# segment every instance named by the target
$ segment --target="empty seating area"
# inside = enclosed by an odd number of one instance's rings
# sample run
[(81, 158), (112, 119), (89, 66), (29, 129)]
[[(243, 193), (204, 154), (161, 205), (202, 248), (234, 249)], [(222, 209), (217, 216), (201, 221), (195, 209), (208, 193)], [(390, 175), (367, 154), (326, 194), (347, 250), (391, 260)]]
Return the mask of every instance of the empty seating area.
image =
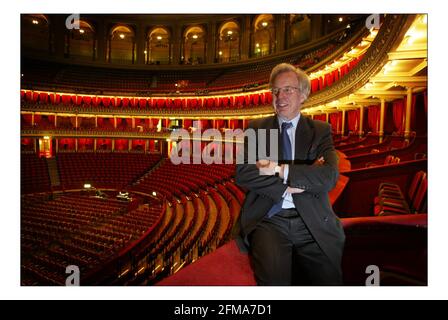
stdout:
[(166, 159), (164, 163), (149, 175), (138, 181), (131, 189), (151, 194), (153, 192), (160, 194), (172, 201), (176, 198), (180, 198), (184, 195), (192, 195), (192, 193), (199, 193), (201, 189), (205, 189), (216, 184), (229, 179), (235, 174), (235, 165), (213, 164), (208, 165), (202, 164), (182, 164), (176, 165)]
[(22, 284), (39, 285), (64, 285), (66, 276), (65, 269), (68, 265), (77, 265), (80, 269), (82, 275), (100, 265), (123, 248), (137, 240), (158, 221), (162, 212), (162, 205), (153, 202), (150, 206), (141, 206), (134, 210), (128, 211), (126, 203), (113, 199), (102, 199), (83, 196), (76, 194), (65, 194), (60, 196), (22, 196), (21, 230), (22, 264)]
[(40, 192), (46, 192), (51, 190), (50, 178), (45, 158), (40, 158), (35, 154), (31, 154), (21, 153), (21, 194), (33, 193)]
[(119, 189), (123, 189), (150, 169), (160, 160), (160, 155), (156, 154), (117, 153), (61, 153), (56, 156), (58, 165), (61, 184), (64, 189), (82, 189), (85, 183), (90, 183), (94, 188), (105, 187)]

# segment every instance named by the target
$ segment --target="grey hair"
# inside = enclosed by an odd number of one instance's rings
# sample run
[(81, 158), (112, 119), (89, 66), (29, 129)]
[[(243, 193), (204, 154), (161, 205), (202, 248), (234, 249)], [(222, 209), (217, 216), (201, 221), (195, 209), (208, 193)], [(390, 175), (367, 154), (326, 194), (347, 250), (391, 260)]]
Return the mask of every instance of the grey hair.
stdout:
[(306, 100), (310, 94), (311, 86), (309, 76), (305, 72), (299, 68), (297, 68), (290, 64), (286, 63), (281, 63), (274, 67), (272, 71), (271, 71), (269, 84), (272, 89), (272, 87), (274, 82), (277, 76), (282, 73), (287, 72), (292, 72), (296, 74), (298, 82), (298, 86), (300, 91), (305, 97)]

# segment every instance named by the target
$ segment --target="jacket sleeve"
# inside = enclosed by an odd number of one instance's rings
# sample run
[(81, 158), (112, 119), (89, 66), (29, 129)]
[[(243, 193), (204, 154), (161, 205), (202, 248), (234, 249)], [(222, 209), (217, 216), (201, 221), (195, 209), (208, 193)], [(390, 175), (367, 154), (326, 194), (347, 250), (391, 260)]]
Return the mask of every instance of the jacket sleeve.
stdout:
[(289, 165), (289, 173), (288, 177), (290, 186), (302, 189), (307, 192), (314, 193), (328, 192), (332, 190), (336, 184), (339, 176), (338, 165), (338, 156), (334, 147), (332, 139), (330, 126), (326, 126), (324, 132), (317, 148), (317, 158), (324, 157), (324, 165)]
[[(235, 180), (238, 185), (249, 190), (258, 194), (261, 196), (271, 198), (275, 203), (281, 200), (288, 186), (282, 182), (284, 181), (278, 177), (272, 176), (268, 176), (260, 175), (258, 169), (255, 164), (249, 164), (247, 155), (248, 151), (247, 144), (247, 140), (245, 140), (244, 149), (244, 163), (236, 165), (236, 173)], [(255, 128), (250, 127), (251, 130)]]

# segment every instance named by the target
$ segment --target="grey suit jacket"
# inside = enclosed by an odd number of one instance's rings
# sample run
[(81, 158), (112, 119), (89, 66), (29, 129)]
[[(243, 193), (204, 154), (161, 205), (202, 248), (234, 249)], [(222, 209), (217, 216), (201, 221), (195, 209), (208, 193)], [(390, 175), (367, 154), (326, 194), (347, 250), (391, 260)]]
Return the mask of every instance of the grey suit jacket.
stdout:
[[(332, 209), (328, 193), (335, 185), (338, 179), (338, 157), (333, 144), (330, 125), (324, 122), (313, 120), (301, 114), (295, 134), (295, 162), (289, 165), (288, 184), (293, 187), (297, 187), (305, 190), (305, 192), (293, 195), (294, 204), (316, 241), (323, 251), (336, 266), (340, 267), (345, 239), (342, 225)], [(287, 187), (280, 178), (273, 176), (260, 176), (255, 164), (246, 164), (237, 165), (236, 174), (236, 183), (247, 190), (246, 198), (241, 210), (239, 225), (239, 236), (237, 240), (242, 250), (250, 248), (248, 237), (274, 204), (280, 201)], [(258, 119), (249, 123), (249, 128), (258, 129), (279, 129), (278, 121), (276, 115), (268, 118)], [(323, 155), (325, 161), (324, 165), (312, 165), (313, 161)], [(277, 141), (279, 145), (279, 155), (282, 155), (281, 144)]]

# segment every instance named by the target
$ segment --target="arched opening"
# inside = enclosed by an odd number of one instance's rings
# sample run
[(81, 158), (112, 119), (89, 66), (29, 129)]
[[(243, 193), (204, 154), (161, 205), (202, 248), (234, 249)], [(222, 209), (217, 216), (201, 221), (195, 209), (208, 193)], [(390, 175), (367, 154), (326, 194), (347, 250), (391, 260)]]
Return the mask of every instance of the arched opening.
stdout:
[(290, 39), (289, 40), (290, 46), (294, 46), (306, 42), (310, 40), (311, 32), (311, 20), (309, 15), (301, 14), (291, 14), (289, 18), (289, 31), (290, 29), (289, 35)]
[(170, 34), (168, 30), (162, 27), (155, 27), (148, 35), (147, 40), (147, 44), (145, 52), (145, 58), (146, 64), (171, 64), (171, 38)]
[(49, 21), (46, 16), (38, 14), (40, 15), (21, 15), (21, 40), (22, 48), (23, 48), (50, 53), (50, 38)]
[(273, 53), (275, 50), (275, 30), (274, 19), (273, 15), (269, 14), (263, 14), (257, 16), (254, 21), (253, 27), (252, 48), (252, 56), (257, 57), (261, 57)]
[(69, 52), (69, 56), (79, 59), (95, 60), (96, 47), (95, 30), (93, 26), (88, 22), (84, 20), (80, 20), (80, 29), (71, 29), (68, 36), (67, 41), (67, 45)]
[(238, 61), (240, 58), (240, 28), (238, 24), (233, 21), (229, 21), (222, 25), (219, 31), (218, 46), (217, 45), (218, 51), (217, 58), (218, 62), (229, 62)]
[(184, 64), (201, 64), (205, 63), (206, 48), (205, 43), (206, 33), (202, 26), (192, 26), (188, 27), (184, 33), (183, 50), (183, 55), (182, 60)]
[(123, 63), (125, 64), (134, 63), (136, 59), (135, 48), (135, 34), (132, 28), (128, 26), (124, 25), (117, 25), (112, 28), (109, 36), (108, 57), (108, 61), (112, 63)]

